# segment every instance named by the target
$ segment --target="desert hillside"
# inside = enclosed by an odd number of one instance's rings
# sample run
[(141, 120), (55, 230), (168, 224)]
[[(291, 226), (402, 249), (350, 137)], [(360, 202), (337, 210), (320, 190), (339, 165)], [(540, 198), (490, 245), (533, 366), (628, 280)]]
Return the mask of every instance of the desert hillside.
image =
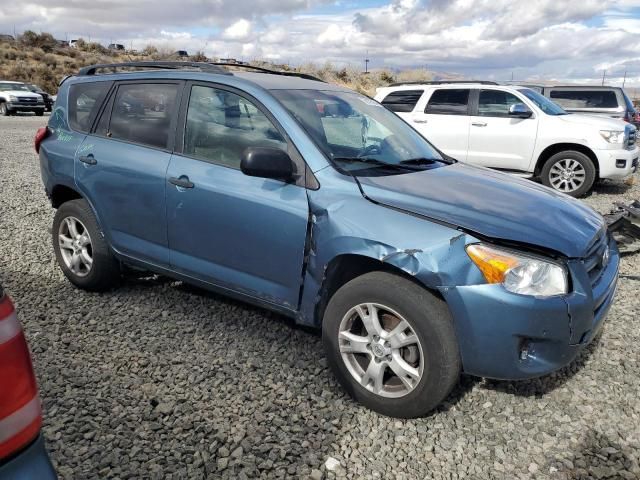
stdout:
[[(27, 31), (13, 40), (0, 38), (0, 79), (31, 82), (51, 93), (56, 93), (58, 83), (64, 76), (74, 74), (82, 67), (94, 64), (133, 61), (164, 60), (178, 60), (171, 51), (164, 51), (150, 44), (142, 51), (112, 51), (98, 43), (79, 40), (75, 48), (69, 47), (58, 41), (50, 34)], [(366, 74), (356, 67), (336, 67), (330, 63), (319, 65), (311, 63), (293, 67), (254, 60), (250, 64), (270, 68), (292, 70), (312, 74), (332, 83), (340, 84), (371, 96), (375, 93), (375, 88), (401, 81), (420, 81), (433, 79), (432, 74), (425, 70), (409, 70), (398, 72), (388, 69), (375, 69)], [(208, 58), (201, 52), (191, 53), (190, 61), (218, 61), (218, 58)]]

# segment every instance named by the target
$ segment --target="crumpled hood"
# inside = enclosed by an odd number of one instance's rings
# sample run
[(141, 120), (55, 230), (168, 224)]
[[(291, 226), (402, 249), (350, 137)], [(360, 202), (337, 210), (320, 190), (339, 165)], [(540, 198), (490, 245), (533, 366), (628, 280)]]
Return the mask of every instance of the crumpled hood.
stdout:
[(487, 169), (457, 163), (450, 165), (418, 172), (378, 177), (356, 177), (366, 197), (379, 203), (449, 223), (486, 237), (524, 243), (553, 250), (570, 257), (582, 257), (596, 235), (605, 225), (603, 217), (582, 202), (526, 179), (522, 179)]

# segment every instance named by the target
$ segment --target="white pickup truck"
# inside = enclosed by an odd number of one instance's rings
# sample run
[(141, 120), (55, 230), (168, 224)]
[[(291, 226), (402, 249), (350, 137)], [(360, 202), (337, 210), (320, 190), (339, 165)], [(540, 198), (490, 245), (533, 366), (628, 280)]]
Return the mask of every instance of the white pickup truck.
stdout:
[(620, 120), (579, 114), (569, 114), (556, 104), (536, 91), (525, 87), (500, 85), (490, 82), (446, 83), (442, 82), (394, 85), (378, 89), (375, 98), (408, 122), (443, 152), (463, 162), (492, 168), (525, 177), (538, 178), (543, 184), (567, 194), (578, 197), (589, 192), (597, 178), (623, 179), (635, 173), (638, 167), (639, 150), (636, 144), (636, 127)]
[(18, 112), (33, 112), (38, 116), (43, 116), (45, 109), (45, 103), (43, 98), (40, 94), (34, 93), (22, 82), (17, 82), (0, 80), (0, 116), (8, 116)]

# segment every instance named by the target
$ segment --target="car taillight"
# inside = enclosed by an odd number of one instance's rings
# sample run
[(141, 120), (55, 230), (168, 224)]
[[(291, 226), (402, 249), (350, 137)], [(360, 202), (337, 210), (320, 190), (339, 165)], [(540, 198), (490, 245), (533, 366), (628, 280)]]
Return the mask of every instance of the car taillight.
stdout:
[(12, 303), (9, 297), (3, 294), (0, 286), (0, 459), (8, 457), (23, 448), (37, 436), (42, 424), (41, 406), (29, 350), (23, 332)]
[(44, 139), (48, 137), (49, 133), (49, 131), (48, 127), (42, 127), (38, 129), (34, 139), (34, 146), (36, 153), (39, 153), (40, 147), (41, 144)]

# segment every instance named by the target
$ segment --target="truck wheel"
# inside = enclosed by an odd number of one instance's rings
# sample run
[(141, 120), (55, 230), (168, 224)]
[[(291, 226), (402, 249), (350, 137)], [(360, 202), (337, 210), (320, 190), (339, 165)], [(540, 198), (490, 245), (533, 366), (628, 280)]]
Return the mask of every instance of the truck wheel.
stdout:
[(334, 294), (325, 311), (322, 330), (323, 342), (330, 366), (339, 381), (353, 398), (367, 407), (384, 415), (400, 418), (412, 418), (426, 414), (442, 402), (459, 379), (461, 364), (453, 323), (445, 302), (418, 285), (400, 276), (384, 272), (373, 272), (361, 276), (347, 283)]
[(119, 263), (112, 254), (107, 243), (100, 230), (94, 215), (88, 203), (83, 199), (77, 199), (65, 203), (58, 208), (53, 221), (52, 235), (53, 245), (57, 261), (65, 276), (76, 286), (82, 289), (92, 291), (104, 291), (116, 286), (120, 278), (120, 267)]
[(574, 197), (580, 197), (586, 194), (591, 190), (596, 178), (596, 169), (591, 159), (586, 155), (577, 151), (564, 151), (555, 154), (546, 161), (541, 172), (541, 180), (543, 184), (556, 190)]
[(40, 110), (42, 111), (37, 111), (36, 110), (35, 115), (40, 117), (44, 115), (44, 111)]
[(0, 115), (3, 116), (9, 116), (10, 114), (10, 113), (5, 103), (6, 102), (0, 102)]

